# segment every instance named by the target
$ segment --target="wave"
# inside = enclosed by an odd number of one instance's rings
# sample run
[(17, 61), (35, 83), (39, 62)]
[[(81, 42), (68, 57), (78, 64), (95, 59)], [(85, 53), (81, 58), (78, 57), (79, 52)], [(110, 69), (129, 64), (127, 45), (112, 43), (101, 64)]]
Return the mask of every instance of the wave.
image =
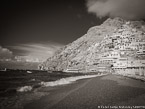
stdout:
[(25, 86), (17, 88), (17, 92), (27, 92), (32, 90), (34, 88), (31, 86)]
[(63, 85), (69, 84), (81, 79), (84, 79), (91, 78), (99, 76), (103, 76), (103, 74), (101, 75), (88, 75), (73, 77), (69, 77), (60, 79), (55, 81), (49, 82), (42, 82), (40, 83), (41, 85), (46, 87), (50, 86), (54, 86)]
[(105, 75), (106, 74), (102, 74), (100, 75), (86, 75), (73, 77), (69, 77), (60, 79), (55, 81), (47, 82), (42, 81), (42, 82), (36, 85), (32, 86), (25, 86), (17, 88), (17, 92), (26, 92), (31, 91), (35, 88), (43, 86), (44, 87), (52, 86), (56, 86), (70, 84), (78, 80), (90, 78), (101, 76)]

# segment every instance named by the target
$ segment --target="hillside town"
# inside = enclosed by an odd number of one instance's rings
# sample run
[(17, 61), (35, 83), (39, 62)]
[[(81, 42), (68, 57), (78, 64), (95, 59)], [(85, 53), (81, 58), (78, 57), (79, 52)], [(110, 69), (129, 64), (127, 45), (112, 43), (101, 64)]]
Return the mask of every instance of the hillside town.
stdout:
[(112, 35), (111, 36), (107, 35), (103, 38), (105, 39), (101, 41), (99, 45), (99, 54), (98, 59), (96, 62), (98, 69), (103, 70), (107, 70), (109, 69), (115, 71), (116, 73), (131, 74), (136, 75), (145, 76), (145, 39), (145, 33), (136, 29), (133, 29), (128, 26), (130, 23), (131, 22), (126, 22), (126, 24), (122, 26), (123, 27), (119, 29), (117, 33), (115, 33)]

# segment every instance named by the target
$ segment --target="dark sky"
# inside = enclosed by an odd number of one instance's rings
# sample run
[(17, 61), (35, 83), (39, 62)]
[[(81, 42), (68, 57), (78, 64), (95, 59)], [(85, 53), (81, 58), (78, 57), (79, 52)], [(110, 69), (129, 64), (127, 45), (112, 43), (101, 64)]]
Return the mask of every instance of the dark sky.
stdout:
[(66, 44), (73, 41), (77, 38), (81, 36), (86, 33), (89, 27), (96, 25), (101, 23), (102, 22), (93, 15), (89, 14), (88, 15), (85, 0), (32, 0), (11, 0), (9, 1), (5, 0), (4, 3), (0, 3), (1, 4), (0, 9), (1, 16), (0, 19), (0, 25), (1, 29), (0, 34), (0, 44), (4, 46), (9, 45), (32, 42), (51, 41), (57, 42), (59, 43)]
[(100, 19), (95, 16), (95, 15), (87, 13), (86, 1), (84, 0), (3, 0), (3, 2), (0, 2), (0, 42), (1, 50), (0, 52), (3, 51), (3, 47), (4, 47), (9, 50), (12, 51), (13, 54), (18, 55), (27, 55), (25, 56), (32, 54), (33, 50), (33, 48), (37, 49), (37, 47), (42, 50), (42, 49), (46, 50), (46, 46), (47, 47), (52, 49), (54, 47), (59, 48), (56, 46), (62, 46), (71, 42), (75, 40), (85, 34), (90, 27), (101, 24), (104, 20), (105, 19)]

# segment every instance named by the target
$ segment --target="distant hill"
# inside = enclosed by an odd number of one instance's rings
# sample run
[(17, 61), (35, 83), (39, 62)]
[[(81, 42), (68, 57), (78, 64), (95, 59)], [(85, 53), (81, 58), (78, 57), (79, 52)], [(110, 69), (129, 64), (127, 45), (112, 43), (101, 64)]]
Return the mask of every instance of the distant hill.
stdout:
[[(39, 65), (41, 69), (49, 70), (53, 70), (62, 71), (66, 69), (78, 69), (82, 71), (89, 71), (87, 70), (98, 68), (95, 66), (103, 66), (102, 63), (97, 63), (100, 62), (100, 56), (101, 56), (110, 51), (116, 50), (120, 51), (121, 54), (122, 52), (122, 57), (127, 57), (135, 59), (144, 59), (144, 56), (139, 56), (135, 53), (140, 50), (138, 49), (140, 48), (135, 48), (138, 45), (133, 45), (134, 40), (136, 41), (145, 41), (145, 23), (142, 21), (129, 21), (119, 18), (113, 18), (115, 19), (108, 18), (104, 23), (99, 26), (97, 26), (90, 28), (86, 34), (75, 41), (67, 45), (59, 50), (51, 57), (46, 60), (46, 61)], [(136, 38), (133, 40), (129, 40), (132, 38)], [(126, 37), (123, 40), (122, 37)], [(134, 48), (135, 49), (131, 49), (133, 46)]]

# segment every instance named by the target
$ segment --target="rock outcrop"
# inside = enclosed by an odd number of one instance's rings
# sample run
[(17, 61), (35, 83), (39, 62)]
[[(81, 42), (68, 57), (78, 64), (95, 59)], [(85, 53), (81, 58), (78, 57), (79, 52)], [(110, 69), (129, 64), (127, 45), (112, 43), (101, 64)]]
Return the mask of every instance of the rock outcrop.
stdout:
[[(78, 69), (81, 71), (86, 72), (97, 67), (95, 66), (98, 65), (99, 58), (101, 53), (108, 51), (113, 48), (109, 47), (109, 46), (113, 46), (114, 50), (115, 48), (119, 50), (121, 49), (116, 47), (118, 46), (116, 45), (107, 45), (108, 43), (105, 45), (101, 43), (106, 42), (107, 42), (110, 37), (112, 42), (113, 39), (111, 37), (118, 34), (127, 34), (127, 32), (130, 32), (131, 33), (129, 37), (133, 36), (134, 35), (138, 38), (144, 40), (145, 38), (145, 23), (142, 21), (127, 21), (120, 18), (116, 18), (112, 19), (110, 18), (106, 20), (102, 25), (93, 27), (88, 30), (87, 34), (86, 34), (75, 41), (65, 46), (56, 52), (53, 56), (49, 58), (38, 67), (45, 70), (47, 70), (62, 71), (66, 69)], [(133, 57), (137, 56), (135, 55), (131, 56)], [(125, 52), (132, 51), (130, 50), (129, 50)], [(133, 50), (131, 50), (135, 52), (137, 51)], [(133, 52), (129, 53), (132, 54)]]

